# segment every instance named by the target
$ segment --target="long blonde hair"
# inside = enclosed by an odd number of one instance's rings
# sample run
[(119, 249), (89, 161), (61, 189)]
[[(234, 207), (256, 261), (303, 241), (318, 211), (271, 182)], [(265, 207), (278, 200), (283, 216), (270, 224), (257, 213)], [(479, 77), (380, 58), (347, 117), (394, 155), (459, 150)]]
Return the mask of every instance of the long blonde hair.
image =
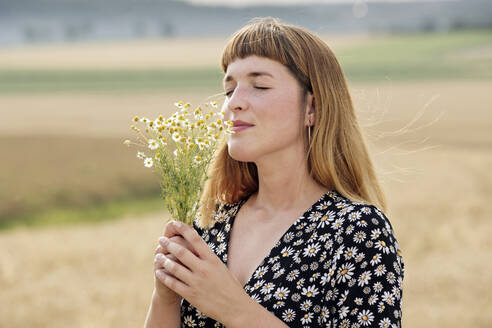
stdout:
[[(230, 38), (223, 51), (221, 63), (224, 73), (226, 73), (228, 65), (236, 59), (254, 55), (268, 58), (285, 65), (296, 78), (305, 94), (308, 91), (313, 93), (315, 108), (315, 124), (311, 129), (311, 143), (306, 146), (307, 152), (306, 156), (308, 170), (313, 179), (325, 187), (333, 186), (342, 195), (349, 199), (374, 205), (386, 212), (386, 200), (379, 183), (354, 111), (352, 100), (341, 68), (334, 54), (325, 42), (308, 30), (300, 27), (282, 23), (274, 17), (257, 18), (239, 30)], [(200, 203), (200, 217), (198, 227), (209, 229), (214, 223), (213, 215), (220, 203), (234, 204), (258, 190), (258, 177), (256, 164), (252, 162), (239, 162), (230, 157), (227, 144), (223, 138), (217, 150), (214, 160), (211, 164)]]

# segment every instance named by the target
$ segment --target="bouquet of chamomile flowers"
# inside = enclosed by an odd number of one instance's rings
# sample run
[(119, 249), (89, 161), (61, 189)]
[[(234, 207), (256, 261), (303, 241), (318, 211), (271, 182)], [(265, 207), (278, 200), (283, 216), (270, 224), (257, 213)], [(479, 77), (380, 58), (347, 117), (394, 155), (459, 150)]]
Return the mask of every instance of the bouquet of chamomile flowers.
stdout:
[[(150, 120), (145, 117), (140, 118), (137, 116), (133, 118), (134, 123), (131, 127), (137, 134), (137, 143), (126, 139), (123, 143), (129, 146), (133, 144), (146, 149), (137, 153), (137, 158), (143, 160), (144, 167), (153, 168), (160, 177), (161, 195), (172, 218), (191, 225), (199, 208), (199, 203), (205, 182), (208, 178), (207, 173), (208, 167), (213, 158), (217, 144), (224, 134), (231, 134), (233, 123), (229, 121), (224, 121), (224, 111), (219, 111), (217, 103), (213, 101), (193, 109), (190, 104), (180, 101), (173, 104), (179, 109), (167, 119), (161, 115), (154, 120)], [(135, 125), (139, 123), (146, 125), (142, 129)]]

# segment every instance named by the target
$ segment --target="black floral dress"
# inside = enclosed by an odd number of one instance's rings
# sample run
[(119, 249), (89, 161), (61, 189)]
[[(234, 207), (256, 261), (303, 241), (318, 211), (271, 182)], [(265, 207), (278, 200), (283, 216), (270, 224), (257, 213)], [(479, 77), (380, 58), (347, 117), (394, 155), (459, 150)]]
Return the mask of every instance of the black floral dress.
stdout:
[[(399, 247), (390, 223), (384, 214), (375, 206), (353, 202), (333, 190), (325, 194), (292, 224), (271, 250), (246, 283), (244, 289), (247, 294), (265, 308), (291, 327), (381, 327), (401, 327), (401, 320), (402, 283), (404, 275), (404, 265)], [(227, 264), (228, 243), (231, 230), (236, 214), (248, 198), (234, 204), (221, 204), (215, 214), (216, 225), (207, 230), (201, 230), (194, 221), (193, 226), (222, 261)], [(207, 317), (184, 298), (181, 304), (181, 317), (182, 327), (225, 327), (220, 323)]]

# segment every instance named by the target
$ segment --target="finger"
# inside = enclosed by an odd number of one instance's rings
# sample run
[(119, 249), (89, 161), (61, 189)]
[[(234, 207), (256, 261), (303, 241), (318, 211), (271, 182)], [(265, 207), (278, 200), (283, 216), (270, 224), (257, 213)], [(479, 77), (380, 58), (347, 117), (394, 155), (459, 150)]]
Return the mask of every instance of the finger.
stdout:
[[(197, 252), (194, 250), (190, 243), (180, 236), (174, 236), (168, 239), (186, 248), (192, 252), (195, 256), (198, 256)], [(162, 243), (161, 239), (159, 237), (159, 242), (160, 246), (165, 252), (162, 253), (165, 255), (171, 253), (167, 251), (167, 247), (166, 245)]]
[(154, 252), (154, 256), (158, 254), (161, 254), (166, 256), (170, 256), (172, 260), (174, 260), (176, 259), (174, 255), (173, 255), (166, 249), (165, 249), (160, 245), (159, 244), (156, 248), (156, 250)]
[(157, 246), (154, 252), (154, 256), (158, 254), (159, 253), (161, 253), (165, 255), (164, 252), (164, 250), (162, 246), (161, 245), (157, 245)]
[(164, 265), (165, 256), (161, 253), (159, 253), (155, 255), (154, 260), (154, 270), (161, 269), (163, 268), (163, 263)]
[[(163, 268), (175, 277), (186, 284), (189, 285), (191, 281), (192, 277), (192, 272), (185, 266), (177, 263), (166, 257), (163, 261)], [(194, 256), (189, 251), (182, 247), (174, 243), (170, 242), (170, 249), (172, 253), (174, 246), (181, 248), (180, 249), (179, 253), (185, 252), (189, 254), (190, 256)]]
[[(183, 222), (172, 221), (170, 225), (174, 225), (176, 230), (191, 246), (195, 251), (194, 253), (199, 257), (203, 259), (209, 259), (216, 254), (212, 252), (210, 248), (207, 244), (198, 233), (195, 229), (186, 224), (182, 223)], [(179, 256), (177, 256), (182, 262), (186, 264)]]
[(176, 221), (170, 220), (166, 225), (163, 234), (165, 237), (170, 238), (177, 235), (181, 235), (180, 234), (174, 222), (178, 222)]
[(172, 290), (181, 296), (185, 298), (188, 297), (188, 292), (190, 291), (190, 287), (189, 287), (178, 279), (177, 279), (171, 275), (160, 270), (156, 272), (156, 277), (165, 285), (170, 289)]
[(166, 258), (167, 258), (181, 265), (183, 264), (173, 255), (172, 254), (164, 255), (161, 253), (159, 253), (155, 255), (154, 260), (154, 270), (161, 269), (159, 268), (164, 268), (164, 262)]

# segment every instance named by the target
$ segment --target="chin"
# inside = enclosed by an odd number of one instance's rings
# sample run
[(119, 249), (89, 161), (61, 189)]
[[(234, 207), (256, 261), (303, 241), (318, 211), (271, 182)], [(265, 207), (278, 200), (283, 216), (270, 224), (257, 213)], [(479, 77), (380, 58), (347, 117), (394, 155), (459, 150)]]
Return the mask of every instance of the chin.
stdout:
[(239, 145), (231, 145), (229, 142), (228, 147), (228, 152), (230, 157), (237, 161), (246, 162), (254, 162), (254, 160), (255, 156), (250, 152)]

